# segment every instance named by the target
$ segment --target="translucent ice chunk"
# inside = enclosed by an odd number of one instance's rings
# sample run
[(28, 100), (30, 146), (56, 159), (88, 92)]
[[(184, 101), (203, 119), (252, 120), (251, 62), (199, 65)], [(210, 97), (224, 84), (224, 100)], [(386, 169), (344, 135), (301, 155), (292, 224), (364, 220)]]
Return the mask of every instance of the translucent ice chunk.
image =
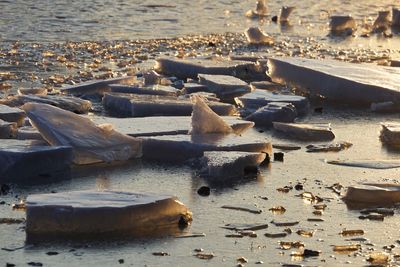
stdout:
[(343, 199), (347, 202), (362, 202), (374, 204), (379, 205), (384, 204), (388, 205), (400, 202), (400, 186), (396, 184), (376, 184), (372, 183), (370, 184), (361, 184), (356, 186), (352, 186), (348, 187), (346, 195)]
[(254, 121), (257, 127), (271, 127), (273, 124), (273, 122), (293, 122), (296, 117), (297, 117), (297, 113), (296, 109), (292, 104), (283, 102), (271, 102), (265, 106), (258, 109), (258, 110), (246, 117), (246, 120)]
[(274, 122), (273, 125), (276, 130), (281, 132), (293, 138), (301, 140), (316, 141), (331, 140), (335, 138), (335, 136), (331, 129), (330, 124), (304, 124), (290, 123)]
[(29, 195), (26, 201), (27, 210), (26, 229), (28, 236), (32, 235), (38, 237), (42, 236), (54, 235), (82, 237), (83, 236), (96, 236), (100, 234), (145, 235), (153, 233), (168, 228), (174, 228), (177, 230), (179, 224), (189, 224), (192, 219), (192, 215), (188, 208), (175, 197), (166, 195), (144, 194), (129, 192), (105, 191), (73, 191), (60, 193)]
[(216, 133), (225, 134), (232, 133), (233, 131), (229, 124), (224, 121), (221, 117), (211, 110), (201, 97), (197, 96), (192, 96), (193, 106), (193, 110), (191, 118), (191, 127), (190, 134), (199, 134)]
[(38, 129), (44, 139), (52, 145), (60, 145), (71, 146), (74, 151), (74, 162), (77, 164), (86, 164), (103, 161), (108, 162), (119, 160), (125, 160), (141, 156), (141, 141), (125, 135), (108, 128), (96, 126), (93, 122), (88, 119), (67, 111), (46, 104), (26, 103), (23, 107), (34, 127)]

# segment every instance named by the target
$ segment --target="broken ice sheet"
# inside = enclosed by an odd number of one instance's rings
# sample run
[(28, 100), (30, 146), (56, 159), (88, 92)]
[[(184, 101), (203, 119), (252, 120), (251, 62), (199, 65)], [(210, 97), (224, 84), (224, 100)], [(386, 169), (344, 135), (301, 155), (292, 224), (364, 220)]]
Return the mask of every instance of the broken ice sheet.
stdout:
[(142, 145), (141, 141), (132, 137), (124, 135), (113, 130), (111, 125), (98, 126), (88, 119), (68, 111), (63, 110), (46, 104), (28, 103), (22, 106), (34, 127), (38, 129), (43, 138), (53, 146), (69, 146), (73, 148), (74, 158), (74, 163), (79, 164), (87, 164), (99, 162), (109, 162), (117, 160), (126, 160), (133, 158), (141, 157), (142, 153)]
[(354, 230), (350, 230), (346, 229), (339, 233), (339, 234), (343, 236), (355, 236), (362, 235), (364, 234), (364, 230), (358, 229)]
[(161, 234), (165, 230), (174, 229), (178, 229), (178, 225), (183, 222), (190, 223), (192, 215), (188, 208), (175, 197), (166, 195), (146, 194), (142, 194), (130, 192), (108, 191), (73, 191), (61, 193), (29, 195), (26, 201), (27, 209), (26, 213), (27, 217), (26, 230), (28, 237), (32, 236), (36, 238), (51, 236), (71, 236), (75, 237), (92, 236), (98, 236), (100, 234), (135, 235)]
[(39, 103), (51, 105), (66, 110), (71, 111), (75, 113), (82, 114), (87, 113), (92, 107), (91, 101), (81, 99), (76, 97), (59, 95), (17, 95), (0, 100), (0, 104), (3, 104), (11, 106), (18, 106), (18, 107), (30, 102), (35, 103)]
[[(119, 117), (135, 117), (158, 116), (191, 116), (193, 105), (189, 99), (180, 99), (176, 97), (167, 96), (145, 95), (141, 95), (117, 93), (105, 93), (103, 100), (103, 104), (106, 111)], [(232, 115), (236, 112), (236, 108), (230, 104), (212, 101), (207, 101), (207, 103), (213, 111), (220, 115), (227, 116)]]
[(232, 76), (222, 75), (218, 75), (198, 74), (199, 83), (204, 85), (208, 87), (209, 92), (215, 93), (220, 99), (233, 100), (234, 98), (245, 94), (251, 92), (251, 87), (245, 82), (237, 78)]
[(128, 84), (132, 83), (136, 81), (136, 77), (132, 76), (124, 76), (126, 77), (121, 77), (104, 80), (95, 80), (86, 82), (64, 87), (60, 89), (61, 92), (65, 94), (80, 95), (92, 94), (97, 93), (101, 93), (101, 94), (105, 92), (110, 91), (110, 89), (109, 85), (112, 84)]
[(235, 98), (235, 102), (240, 105), (247, 109), (257, 109), (262, 107), (272, 102), (280, 102), (289, 103), (295, 106), (296, 110), (299, 115), (303, 115), (307, 113), (309, 109), (309, 102), (307, 98), (300, 96), (289, 94), (282, 94), (271, 92), (264, 90), (256, 89), (252, 92), (239, 97)]
[[(187, 116), (156, 116), (140, 118), (118, 118), (98, 116), (88, 116), (95, 124), (109, 124), (113, 125), (115, 130), (121, 133), (135, 137), (142, 136), (152, 136), (171, 135), (188, 134), (191, 124), (191, 117)], [(254, 126), (254, 122), (246, 121), (234, 116), (222, 116), (221, 118), (232, 128), (235, 133), (241, 133)]]
[(331, 129), (330, 124), (309, 124), (291, 123), (273, 122), (274, 129), (281, 133), (286, 135), (289, 137), (300, 140), (309, 141), (320, 141), (331, 140), (335, 138), (335, 136)]
[(290, 84), (295, 87), (306, 91), (312, 94), (324, 96), (329, 100), (356, 105), (369, 105), (375, 102), (400, 101), (400, 70), (394, 68), (384, 67), (373, 65), (348, 63), (325, 59), (321, 60), (298, 58), (268, 58), (269, 74), (274, 82)]
[(367, 168), (374, 169), (386, 169), (399, 168), (400, 166), (400, 160), (372, 160), (368, 159), (366, 160), (333, 160), (327, 161), (328, 164), (339, 165), (351, 167)]
[(110, 86), (111, 92), (118, 93), (127, 93), (131, 94), (148, 95), (152, 95), (173, 96), (178, 96), (178, 94), (179, 90), (173, 87), (169, 86), (156, 85), (151, 87), (141, 87), (137, 86), (121, 85), (111, 84)]
[(203, 158), (201, 159), (203, 164), (203, 171), (210, 177), (220, 180), (225, 180), (231, 178), (237, 178), (245, 176), (248, 172), (253, 173), (257, 172), (258, 166), (266, 159), (266, 154), (262, 153), (239, 152), (233, 151), (218, 151), (216, 152), (205, 152)]

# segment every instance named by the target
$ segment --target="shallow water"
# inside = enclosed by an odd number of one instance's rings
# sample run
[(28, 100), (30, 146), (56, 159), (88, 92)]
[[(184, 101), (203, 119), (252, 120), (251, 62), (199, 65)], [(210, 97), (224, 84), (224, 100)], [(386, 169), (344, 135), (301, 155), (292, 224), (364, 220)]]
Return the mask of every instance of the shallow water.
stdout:
[[(219, 0), (210, 2), (206, 0), (193, 1), (181, 0), (172, 1), (168, 0), (146, 0), (142, 1), (132, 0), (120, 0), (116, 1), (102, 0), (41, 1), (27, 0), (1, 0), (0, 5), (2, 16), (0, 23), (0, 40), (12, 40), (50, 42), (65, 41), (133, 39), (173, 37), (192, 34), (235, 32), (241, 32), (250, 25), (258, 25), (260, 21), (247, 19), (244, 15), (246, 11), (255, 8), (255, 0)], [(286, 35), (298, 35), (325, 36), (327, 32), (328, 21), (327, 14), (352, 14), (360, 23), (364, 18), (371, 22), (376, 16), (378, 11), (390, 9), (395, 5), (394, 1), (386, 0), (340, 1), (342, 0), (324, 1), (315, 0), (301, 1), (289, 0), (285, 1), (267, 1), (270, 15), (261, 26), (265, 31), (271, 33), (278, 33), (282, 32)], [(290, 15), (292, 27), (281, 27), (271, 22), (271, 16), (278, 15), (282, 5), (295, 6), (296, 10)]]

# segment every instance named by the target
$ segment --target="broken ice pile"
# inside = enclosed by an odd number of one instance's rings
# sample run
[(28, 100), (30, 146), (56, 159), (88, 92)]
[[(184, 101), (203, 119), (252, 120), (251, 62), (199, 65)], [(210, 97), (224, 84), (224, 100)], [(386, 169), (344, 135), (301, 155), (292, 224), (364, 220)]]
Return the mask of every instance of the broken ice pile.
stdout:
[(162, 233), (169, 229), (176, 233), (179, 225), (186, 226), (192, 221), (192, 212), (174, 196), (113, 191), (73, 191), (50, 194), (41, 194), (29, 195), (26, 201), (26, 230), (28, 238), (69, 236), (74, 237), (97, 237), (103, 234), (109, 234), (127, 236), (137, 236), (149, 234)]

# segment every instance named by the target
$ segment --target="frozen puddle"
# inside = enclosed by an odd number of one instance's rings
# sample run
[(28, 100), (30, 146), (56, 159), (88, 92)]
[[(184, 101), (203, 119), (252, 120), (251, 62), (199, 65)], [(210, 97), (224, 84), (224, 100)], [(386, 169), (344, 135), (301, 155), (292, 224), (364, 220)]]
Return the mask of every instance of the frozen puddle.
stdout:
[(7, 140), (7, 142), (0, 142), (0, 183), (34, 183), (46, 178), (55, 179), (60, 178), (61, 174), (69, 170), (72, 163), (72, 148), (64, 146), (49, 146), (40, 144), (36, 144), (31, 141)]
[(202, 157), (205, 151), (238, 151), (249, 152), (268, 153), (271, 158), (272, 148), (270, 143), (264, 140), (253, 139), (246, 137), (239, 136), (235, 134), (204, 134), (202, 135), (174, 135), (143, 138), (143, 158), (146, 159), (170, 162), (180, 162), (195, 158)]
[(187, 226), (192, 221), (192, 214), (187, 207), (174, 196), (112, 191), (73, 191), (50, 194), (37, 194), (28, 196), (26, 202), (26, 230), (28, 237), (53, 236), (53, 237), (66, 236), (74, 236), (78, 238), (85, 236), (96, 236), (103, 234), (144, 235), (151, 233), (161, 232), (165, 229), (172, 228), (178, 231), (178, 226)]
[[(179, 99), (176, 97), (149, 95), (141, 95), (117, 93), (106, 93), (103, 99), (103, 104), (106, 110), (114, 115), (117, 115), (121, 117), (135, 117), (158, 116), (191, 116), (193, 105), (190, 99)], [(236, 108), (233, 105), (219, 102), (209, 101), (207, 103), (213, 111), (219, 115), (226, 116), (232, 115), (236, 112)]]
[(303, 89), (317, 95), (321, 95), (330, 100), (354, 104), (367, 105), (377, 102), (395, 101), (396, 102), (400, 101), (400, 71), (396, 68), (382, 67), (374, 65), (345, 63), (333, 60), (320, 60), (297, 58), (270, 58), (268, 62), (269, 68), (269, 74), (274, 82), (282, 83), (286, 83), (297, 88)]

